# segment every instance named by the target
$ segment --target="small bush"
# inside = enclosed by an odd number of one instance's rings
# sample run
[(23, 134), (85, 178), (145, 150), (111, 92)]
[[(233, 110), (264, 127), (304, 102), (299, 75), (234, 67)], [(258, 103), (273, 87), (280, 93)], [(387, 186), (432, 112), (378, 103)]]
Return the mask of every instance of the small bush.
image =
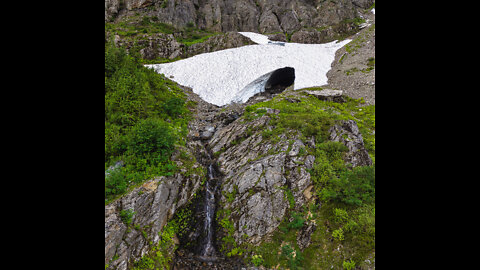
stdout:
[(303, 227), (305, 220), (302, 215), (301, 213), (293, 212), (292, 216), (293, 218), (292, 222), (290, 222), (287, 226), (288, 229), (299, 229)]
[(185, 110), (185, 102), (183, 99), (176, 97), (172, 97), (163, 104), (163, 109), (170, 117), (175, 118), (176, 118), (182, 114)]
[(332, 234), (333, 238), (338, 241), (343, 241), (344, 239), (343, 229), (341, 228), (338, 229), (333, 231)]
[(143, 159), (138, 160), (138, 163), (145, 162), (151, 165), (155, 165), (161, 162), (165, 162), (169, 159), (170, 155), (174, 149), (175, 137), (169, 124), (160, 119), (150, 119), (141, 120), (137, 125), (136, 124), (128, 135), (128, 148), (127, 153), (136, 157), (136, 158), (143, 157), (148, 158), (148, 161), (143, 161)]
[(253, 264), (257, 267), (261, 265), (264, 261), (264, 258), (263, 260), (262, 255), (253, 255), (251, 260)]
[(297, 268), (298, 270), (301, 265), (303, 260), (303, 257), (300, 251), (293, 248), (289, 245), (288, 244), (282, 247), (282, 257), (286, 257), (288, 266), (292, 269), (296, 270)]
[(334, 209), (335, 221), (341, 223), (343, 223), (342, 224), (347, 222), (349, 217), (347, 211), (343, 209), (336, 208)]
[(105, 176), (105, 198), (108, 198), (117, 194), (120, 194), (126, 191), (128, 184), (127, 180), (121, 168), (110, 172), (109, 175)]
[(330, 184), (321, 191), (320, 195), (323, 200), (329, 200), (340, 201), (352, 205), (361, 206), (362, 204), (375, 203), (375, 166), (365, 166), (361, 167), (356, 167), (351, 170), (346, 170), (341, 174), (339, 178), (331, 178)]
[(135, 213), (132, 209), (128, 209), (126, 210), (122, 210), (120, 213), (120, 217), (123, 223), (124, 222), (127, 226), (132, 222), (132, 218)]
[(344, 261), (342, 267), (343, 265), (343, 269), (350, 270), (354, 269), (355, 265), (355, 262), (352, 260), (348, 261)]

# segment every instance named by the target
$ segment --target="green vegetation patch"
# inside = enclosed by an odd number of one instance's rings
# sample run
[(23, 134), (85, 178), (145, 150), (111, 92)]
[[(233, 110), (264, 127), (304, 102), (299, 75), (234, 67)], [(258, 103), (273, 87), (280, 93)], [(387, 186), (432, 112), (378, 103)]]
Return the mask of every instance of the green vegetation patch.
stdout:
[(186, 99), (184, 94), (177, 84), (150, 69), (144, 67), (140, 62), (139, 58), (128, 54), (124, 48), (116, 48), (112, 42), (105, 42), (105, 170), (120, 160), (124, 163), (123, 167), (114, 170), (105, 176), (105, 203), (108, 203), (125, 192), (131, 187), (155, 176), (172, 175), (179, 169), (169, 158), (178, 145), (185, 145), (188, 124), (191, 114), (187, 107)]
[[(269, 140), (273, 140), (281, 134), (286, 133), (286, 131), (300, 131), (304, 139), (314, 136), (316, 143), (321, 143), (327, 141), (329, 135), (328, 130), (337, 120), (354, 120), (357, 124), (364, 140), (365, 146), (373, 160), (375, 155), (375, 105), (364, 106), (364, 100), (345, 97), (346, 102), (340, 103), (329, 101), (323, 101), (311, 96), (305, 95), (297, 95), (295, 98), (301, 102), (293, 103), (284, 98), (289, 94), (285, 92), (268, 101), (246, 106), (244, 115), (241, 117), (246, 121), (250, 121), (263, 115), (266, 108), (278, 109), (281, 112), (277, 115), (269, 115), (272, 119), (269, 125), (275, 128), (264, 133)], [(300, 94), (305, 90), (322, 90), (322, 88), (317, 87), (301, 89), (296, 91)]]

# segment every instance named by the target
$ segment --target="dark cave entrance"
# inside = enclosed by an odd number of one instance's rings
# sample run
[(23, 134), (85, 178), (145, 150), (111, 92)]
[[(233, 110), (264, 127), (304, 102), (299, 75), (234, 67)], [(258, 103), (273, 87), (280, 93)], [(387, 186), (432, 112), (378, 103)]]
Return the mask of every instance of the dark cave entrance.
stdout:
[(291, 67), (285, 67), (276, 70), (273, 72), (267, 81), (265, 85), (265, 92), (272, 94), (281, 92), (285, 90), (285, 89), (293, 84), (295, 80), (295, 69)]

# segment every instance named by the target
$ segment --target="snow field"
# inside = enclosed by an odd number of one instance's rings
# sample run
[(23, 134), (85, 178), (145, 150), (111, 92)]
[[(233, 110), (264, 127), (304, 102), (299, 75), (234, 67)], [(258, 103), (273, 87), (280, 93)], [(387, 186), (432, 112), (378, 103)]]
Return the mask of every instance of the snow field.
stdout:
[(323, 44), (307, 44), (287, 43), (283, 46), (268, 43), (268, 38), (261, 34), (246, 32), (239, 32), (258, 44), (197, 55), (189, 58), (166, 64), (145, 65), (182, 85), (190, 87), (204, 100), (219, 106), (223, 106), (232, 102), (245, 101), (259, 90), (243, 90), (246, 86), (266, 73), (288, 66), (294, 68), (296, 77), (293, 89), (325, 85), (327, 81), (326, 73), (330, 70), (336, 51), (352, 40), (345, 40), (337, 43), (336, 41)]

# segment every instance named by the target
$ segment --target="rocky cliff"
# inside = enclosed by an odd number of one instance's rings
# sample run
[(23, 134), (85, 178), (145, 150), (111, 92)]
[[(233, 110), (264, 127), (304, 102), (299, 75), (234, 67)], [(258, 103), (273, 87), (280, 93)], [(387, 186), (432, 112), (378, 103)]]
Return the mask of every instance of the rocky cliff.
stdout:
[[(147, 254), (151, 253), (161, 242), (162, 231), (168, 220), (172, 219), (175, 213), (194, 199), (204, 178), (204, 174), (190, 173), (183, 171), (170, 177), (159, 177), (148, 181), (131, 191), (127, 194), (105, 206), (105, 264), (111, 269), (132, 269), (134, 263)], [(202, 166), (195, 162), (190, 169), (194, 170)]]
[(118, 35), (114, 35), (114, 40), (117, 45), (130, 49), (136, 47), (140, 48), (139, 51), (140, 56), (144, 59), (150, 60), (157, 59), (175, 59), (191, 57), (198, 54), (212, 52), (219, 50), (254, 44), (251, 40), (237, 32), (228, 32), (223, 34), (216, 34), (202, 42), (192, 44), (188, 46), (178, 41), (173, 34), (158, 33), (139, 36), (134, 40), (122, 38)]
[[(303, 30), (292, 37), (292, 41), (306, 43), (316, 43), (330, 39), (339, 34), (351, 32), (355, 25), (354, 21), (362, 11), (372, 6), (374, 0), (342, 0), (334, 1), (312, 0), (250, 0), (246, 1), (226, 0), (186, 0), (182, 1), (172, 0), (105, 0), (105, 21), (119, 20), (125, 17), (142, 15), (157, 17), (162, 22), (172, 25), (177, 28), (183, 28), (190, 24), (199, 28), (216, 32), (243, 31), (265, 33), (280, 33), (291, 34)], [(305, 34), (309, 32), (314, 34)]]

